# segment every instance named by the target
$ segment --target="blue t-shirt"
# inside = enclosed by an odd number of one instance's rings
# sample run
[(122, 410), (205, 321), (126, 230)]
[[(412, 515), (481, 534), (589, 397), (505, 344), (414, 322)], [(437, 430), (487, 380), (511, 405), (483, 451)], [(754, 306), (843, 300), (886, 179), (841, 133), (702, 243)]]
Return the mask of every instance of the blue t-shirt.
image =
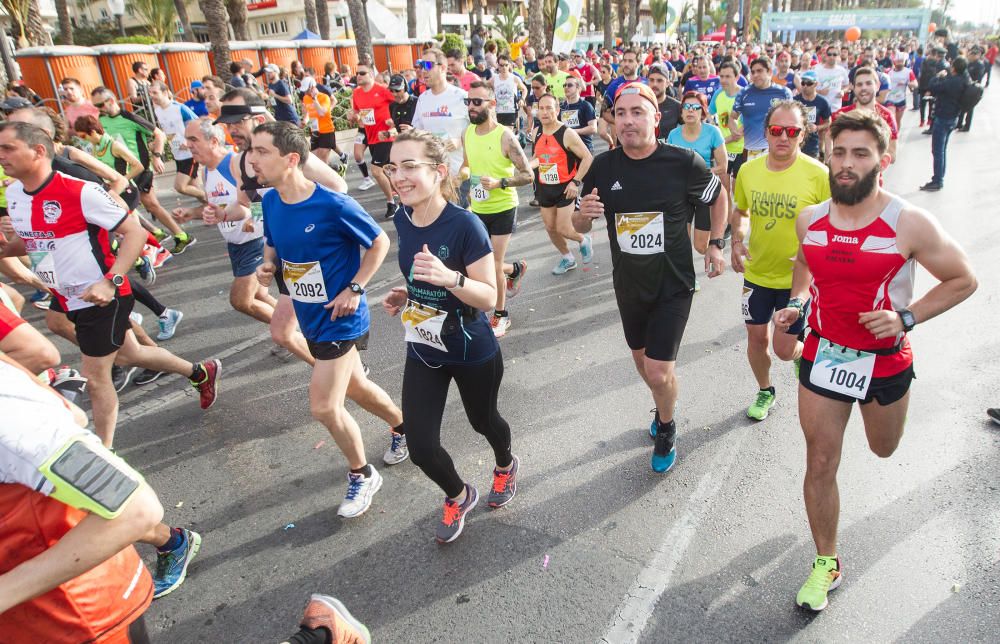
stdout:
[[(274, 99), (274, 115), (276, 120), (291, 122), (299, 125), (299, 117), (293, 105)], [(289, 88), (286, 82), (280, 79), (268, 85), (269, 89), (273, 90), (276, 96), (286, 97), (291, 95)]]
[[(594, 108), (588, 102), (582, 99), (573, 104), (562, 102), (560, 108), (560, 120), (571, 129), (586, 127), (597, 117)], [(581, 135), (581, 138), (589, 150), (593, 152), (592, 135)]]
[(787, 88), (772, 84), (767, 89), (759, 89), (752, 84), (742, 90), (737, 96), (732, 111), (738, 113), (743, 118), (745, 149), (758, 151), (767, 149), (767, 141), (764, 129), (764, 121), (772, 103), (781, 100), (788, 100), (793, 98), (791, 91)]
[[(811, 101), (805, 99), (801, 94), (796, 96), (794, 100), (803, 104), (806, 108), (809, 123), (816, 125), (820, 125), (830, 120), (831, 116), (831, 109), (829, 103), (825, 97), (817, 94)], [(806, 136), (802, 149), (804, 153), (814, 157), (818, 157), (819, 147), (819, 134), (814, 132)]]
[(693, 150), (701, 156), (710, 169), (713, 165), (712, 150), (725, 145), (724, 137), (718, 127), (707, 123), (703, 123), (698, 139), (689, 142), (683, 135), (683, 127), (678, 127), (670, 131), (666, 143)]
[[(297, 292), (295, 280), (284, 280), (293, 298), (293, 304), (303, 335), (312, 342), (334, 342), (358, 338), (369, 330), (370, 318), (366, 298), (363, 294), (355, 315), (331, 319), (331, 311), (323, 307), (350, 285), (361, 265), (361, 247), (368, 249), (383, 230), (351, 196), (334, 192), (320, 185), (316, 185), (313, 194), (303, 201), (293, 204), (283, 203), (277, 190), (270, 190), (263, 196), (264, 232), (268, 245), (272, 246), (281, 260), (278, 270), (283, 271), (285, 262), (295, 263), (291, 270), (301, 273), (307, 271), (310, 264), (318, 263), (322, 276), (323, 290), (316, 288), (317, 279), (310, 280), (309, 291)], [(303, 302), (295, 299), (296, 294), (321, 297), (324, 302)]]
[(685, 92), (692, 91), (698, 91), (706, 97), (706, 101), (710, 103), (714, 94), (721, 86), (721, 84), (718, 76), (710, 76), (706, 78), (691, 77), (685, 82), (684, 89)]
[(605, 100), (606, 104), (609, 108), (613, 108), (615, 96), (618, 89), (624, 84), (628, 82), (635, 82), (635, 80), (641, 81), (644, 84), (648, 84), (647, 79), (642, 77), (637, 78), (632, 81), (628, 81), (622, 76), (618, 76), (611, 81), (605, 93)]
[(184, 106), (188, 107), (197, 117), (204, 117), (209, 115), (205, 101), (192, 98), (185, 102)]
[(448, 351), (444, 352), (424, 344), (408, 343), (408, 356), (414, 359), (421, 359), (429, 364), (479, 364), (493, 357), (498, 349), (498, 344), (485, 314), (481, 310), (463, 319), (460, 312), (470, 309), (457, 296), (445, 288), (414, 280), (412, 276), (413, 257), (425, 246), (438, 256), (447, 268), (468, 275), (467, 267), (491, 253), (492, 248), (487, 230), (477, 216), (449, 202), (434, 223), (424, 227), (415, 226), (410, 219), (411, 208), (403, 207), (397, 209), (394, 220), (398, 236), (398, 261), (401, 272), (405, 279), (409, 298), (425, 306), (449, 312), (441, 338)]

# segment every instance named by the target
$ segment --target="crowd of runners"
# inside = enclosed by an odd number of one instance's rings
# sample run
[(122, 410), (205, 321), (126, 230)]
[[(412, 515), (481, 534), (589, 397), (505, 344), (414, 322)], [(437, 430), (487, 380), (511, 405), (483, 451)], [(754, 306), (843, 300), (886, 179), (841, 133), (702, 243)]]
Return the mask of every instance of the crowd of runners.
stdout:
[[(365, 55), (354, 68), (315, 70), (233, 62), (230, 81), (207, 75), (176, 98), (159, 71), (137, 62), (125, 97), (63, 77), (61, 113), (33, 105), (25, 90), (8, 92), (0, 125), (0, 270), (17, 288), (0, 284), (0, 397), (7, 420), (0, 431), (0, 541), (13, 556), (0, 563), (0, 630), (18, 642), (43, 641), (56, 621), (71, 641), (147, 641), (142, 614), (149, 602), (180, 587), (202, 540), (195, 531), (163, 523), (163, 509), (141, 475), (113, 453), (119, 391), (173, 373), (187, 377), (204, 411), (216, 404), (223, 364), (210, 356), (192, 362), (160, 346), (182, 331), (183, 302), (159, 302), (154, 283), (196, 243), (193, 220), (215, 227), (226, 243), (232, 271), (232, 308), (268, 326), (275, 346), (311, 366), (308, 396), (312, 416), (327, 428), (348, 465), (346, 493), (336, 513), (349, 520), (368, 510), (384, 479), (366, 455), (358, 422), (344, 405), (348, 398), (386, 424), (384, 466), (411, 460), (446, 495), (434, 538), (442, 544), (456, 540), (480, 498), (473, 472), (460, 473), (440, 438), (449, 387), (454, 380), (471, 426), (495, 452), (485, 504), (499, 510), (516, 496), (520, 464), (499, 393), (504, 373), (502, 342), (514, 323), (509, 304), (527, 284), (528, 263), (516, 258), (521, 187), (529, 186), (553, 248), (551, 274), (562, 275), (594, 260), (594, 224), (604, 220), (614, 267), (613, 288), (628, 351), (653, 400), (651, 469), (664, 474), (677, 464), (677, 359), (700, 276), (711, 279), (730, 269), (743, 274), (742, 294), (731, 294), (745, 321), (749, 370), (755, 381), (746, 416), (762, 422), (777, 399), (771, 355), (791, 365), (799, 379), (798, 412), (807, 445), (804, 500), (817, 554), (795, 602), (819, 612), (843, 577), (837, 542), (837, 473), (844, 432), (854, 402), (858, 402), (871, 451), (884, 458), (894, 453), (902, 434), (914, 371), (908, 331), (967, 299), (978, 286), (967, 258), (932, 215), (881, 188), (897, 157), (899, 124), (910, 110), (932, 140), (918, 152), (933, 159), (927, 190), (943, 189), (950, 133), (968, 132), (998, 52), (996, 44), (953, 40), (943, 31), (922, 46), (914, 39), (658, 46), (553, 54), (523, 44), (513, 56), (475, 46), (468, 54), (429, 43), (413, 69), (391, 74), (377, 69)], [(397, 397), (370, 380), (362, 360), (373, 312), (399, 317), (407, 344), (402, 390)], [(334, 598), (315, 594), (291, 643), (367, 641), (367, 630)], [(367, 287), (389, 253), (393, 227), (400, 278), (377, 307), (368, 303)], [(45, 310), (46, 329), (79, 347), (79, 364), (65, 366), (55, 345), (20, 315), (27, 303)], [(386, 208), (370, 214), (350, 195), (345, 178), (351, 152), (362, 178), (355, 190), (381, 189)], [(353, 89), (345, 117), (358, 132), (350, 152), (337, 145), (333, 114), (341, 89)], [(154, 179), (172, 171), (178, 207), (163, 207)], [(131, 544), (140, 541), (157, 548), (157, 567), (151, 577)], [(912, 296), (917, 263), (938, 281), (923, 297)], [(160, 329), (154, 339), (143, 330), (136, 302), (153, 313)]]

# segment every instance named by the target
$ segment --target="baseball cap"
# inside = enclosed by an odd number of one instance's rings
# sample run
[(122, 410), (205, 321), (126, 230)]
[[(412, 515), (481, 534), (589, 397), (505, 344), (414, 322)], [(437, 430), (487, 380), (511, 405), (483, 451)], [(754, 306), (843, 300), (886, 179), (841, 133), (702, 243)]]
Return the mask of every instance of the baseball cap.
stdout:
[(651, 75), (656, 74), (660, 75), (669, 80), (672, 77), (666, 68), (663, 64), (658, 63), (650, 65), (647, 72), (647, 76)]
[(814, 83), (818, 82), (818, 76), (814, 70), (808, 70), (803, 72), (800, 77), (802, 81), (809, 81)]
[(255, 106), (244, 105), (222, 104), (220, 115), (214, 122), (214, 124), (228, 124), (237, 123), (249, 116), (268, 113), (266, 107), (262, 105), (253, 105)]
[(190, 87), (193, 91), (193, 89), (203, 88), (203, 84), (201, 81), (195, 80), (191, 82)]
[(269, 64), (263, 67), (266, 73), (279, 74), (280, 70), (278, 66), (273, 64)]
[(654, 110), (659, 110), (659, 104), (653, 91), (645, 84), (639, 81), (634, 81), (623, 84), (616, 92), (615, 97), (615, 101), (626, 95), (637, 95), (649, 101), (654, 106)]
[(395, 74), (391, 76), (388, 87), (391, 91), (399, 91), (405, 89), (407, 84), (405, 78), (401, 75)]
[(32, 103), (23, 97), (17, 96), (14, 96), (8, 97), (0, 104), (0, 111), (9, 112), (21, 109), (32, 107)]
[(304, 76), (300, 82), (299, 91), (305, 92), (310, 90), (317, 85), (316, 81), (313, 77), (309, 76)]

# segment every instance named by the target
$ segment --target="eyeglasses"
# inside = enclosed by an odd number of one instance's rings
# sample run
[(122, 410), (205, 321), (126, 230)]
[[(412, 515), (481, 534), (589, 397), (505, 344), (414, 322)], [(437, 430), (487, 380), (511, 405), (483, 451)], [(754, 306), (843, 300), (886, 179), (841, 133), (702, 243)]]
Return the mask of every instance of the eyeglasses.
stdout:
[(802, 86), (811, 86), (815, 85), (815, 82), (807, 80), (802, 80), (801, 83)]
[(567, 82), (569, 83), (564, 83), (563, 87), (566, 88), (575, 88), (576, 86), (577, 85), (573, 82)]
[(414, 65), (415, 69), (422, 69), (428, 71), (432, 69), (437, 63), (431, 60), (417, 60)]
[(98, 108), (99, 109), (103, 107), (106, 103), (108, 101), (103, 101), (99, 102), (93, 103), (94, 107)]
[(366, 71), (358, 71), (357, 70), (356, 75), (361, 76), (366, 75), (369, 73)]
[(466, 98), (462, 100), (466, 106), (472, 105), (478, 107), (482, 106), (483, 104), (488, 102), (491, 99), (475, 98)]
[(437, 167), (438, 163), (419, 161), (412, 161), (408, 160), (398, 164), (387, 164), (383, 166), (383, 171), (390, 179), (399, 174), (411, 174), (416, 171), (419, 167), (424, 166)]
[(773, 125), (767, 127), (768, 134), (773, 137), (779, 138), (784, 132), (789, 139), (793, 139), (799, 136), (799, 135), (803, 130), (803, 128), (791, 126), (781, 126)]
[(683, 110), (688, 111), (692, 111), (701, 110), (702, 108), (700, 104), (689, 103), (685, 103), (683, 106)]

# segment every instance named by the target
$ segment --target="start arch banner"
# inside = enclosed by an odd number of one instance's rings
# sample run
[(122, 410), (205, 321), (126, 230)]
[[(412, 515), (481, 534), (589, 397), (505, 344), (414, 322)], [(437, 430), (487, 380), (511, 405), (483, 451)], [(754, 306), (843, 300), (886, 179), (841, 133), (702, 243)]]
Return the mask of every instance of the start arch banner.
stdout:
[(765, 34), (781, 31), (786, 34), (798, 31), (844, 31), (853, 26), (859, 27), (862, 31), (877, 29), (899, 31), (913, 31), (922, 44), (926, 41), (931, 15), (931, 10), (919, 9), (884, 9), (837, 11), (819, 11), (767, 12), (763, 14), (760, 33)]

